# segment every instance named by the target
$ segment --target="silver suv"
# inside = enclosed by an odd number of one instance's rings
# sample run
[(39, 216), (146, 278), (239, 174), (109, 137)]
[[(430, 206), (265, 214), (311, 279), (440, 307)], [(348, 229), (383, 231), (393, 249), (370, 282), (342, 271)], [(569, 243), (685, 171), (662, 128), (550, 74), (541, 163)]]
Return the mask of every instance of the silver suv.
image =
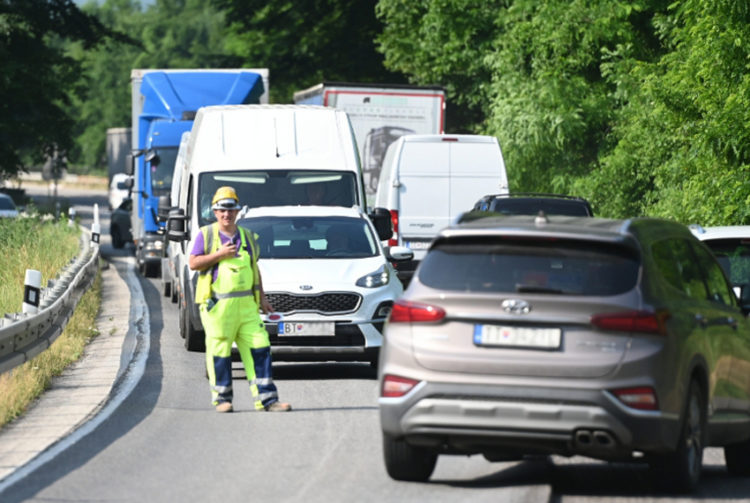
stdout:
[(420, 481), (429, 479), (439, 454), (481, 454), (492, 462), (541, 454), (580, 455), (611, 461), (648, 461), (659, 482), (667, 483), (670, 489), (691, 490), (699, 481), (704, 446), (723, 446), (728, 470), (733, 474), (750, 476), (750, 324), (716, 258), (684, 225), (657, 219), (610, 220), (597, 218), (546, 217), (542, 216), (487, 217), (445, 229), (436, 237), (405, 294), (397, 301), (387, 322), (379, 367), (379, 403), (386, 469), (393, 479)]

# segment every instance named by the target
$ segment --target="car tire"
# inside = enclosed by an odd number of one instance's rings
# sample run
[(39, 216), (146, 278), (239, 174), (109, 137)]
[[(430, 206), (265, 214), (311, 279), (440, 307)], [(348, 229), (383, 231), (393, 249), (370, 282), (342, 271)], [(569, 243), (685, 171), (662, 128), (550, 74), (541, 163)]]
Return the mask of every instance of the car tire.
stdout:
[(199, 331), (194, 329), (190, 320), (189, 307), (183, 307), (185, 308), (180, 307), (179, 318), (180, 332), (184, 339), (185, 348), (189, 351), (194, 352), (205, 352), (205, 337), (203, 331)]
[(433, 472), (436, 464), (438, 455), (428, 450), (410, 445), (403, 439), (399, 439), (383, 433), (383, 448), (385, 465), (388, 475), (395, 480), (406, 481), (423, 482), (427, 481)]
[(724, 447), (725, 463), (728, 471), (731, 475), (738, 476), (750, 476), (750, 439), (749, 439), (742, 442), (728, 445)]
[(171, 299), (172, 293), (171, 282), (168, 280), (164, 280), (162, 283), (163, 289), (163, 293), (164, 297), (170, 297)]
[(665, 489), (677, 492), (691, 492), (697, 485), (701, 474), (706, 422), (706, 406), (703, 392), (699, 384), (694, 379), (689, 386), (684, 412), (682, 416), (680, 434), (676, 450), (667, 454), (653, 454), (649, 456), (649, 462), (657, 484)]
[(171, 294), (171, 303), (177, 303), (179, 298), (179, 295), (176, 287), (177, 283), (174, 281), (172, 281)]

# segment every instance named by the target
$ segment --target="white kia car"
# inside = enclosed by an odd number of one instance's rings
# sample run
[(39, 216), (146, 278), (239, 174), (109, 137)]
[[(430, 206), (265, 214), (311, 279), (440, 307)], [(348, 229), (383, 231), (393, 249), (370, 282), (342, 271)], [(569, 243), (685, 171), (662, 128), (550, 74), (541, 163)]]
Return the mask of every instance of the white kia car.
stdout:
[(392, 262), (410, 260), (414, 253), (406, 247), (382, 248), (375, 229), (367, 216), (358, 207), (302, 206), (246, 208), (239, 215), (237, 224), (257, 233), (260, 250), (259, 266), (262, 276), (264, 289), (275, 312), (272, 316), (264, 316), (275, 361), (377, 361), (382, 341), (383, 326), (395, 300), (403, 293), (403, 287), (396, 275)]

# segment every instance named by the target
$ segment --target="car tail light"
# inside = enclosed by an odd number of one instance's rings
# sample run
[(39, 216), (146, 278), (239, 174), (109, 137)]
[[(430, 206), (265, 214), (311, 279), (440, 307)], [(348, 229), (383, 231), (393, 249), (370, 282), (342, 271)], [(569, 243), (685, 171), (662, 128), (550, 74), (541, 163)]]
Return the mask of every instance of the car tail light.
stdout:
[(409, 323), (414, 322), (437, 322), (443, 320), (446, 314), (444, 309), (438, 306), (403, 300), (397, 300), (394, 304), (388, 321), (391, 323), (405, 322)]
[(390, 210), (392, 229), (393, 233), (391, 238), (388, 241), (388, 246), (398, 246), (399, 218), (399, 214), (398, 210)]
[(629, 311), (625, 312), (611, 313), (593, 315), (591, 318), (591, 324), (600, 329), (604, 330), (651, 333), (665, 335), (666, 333), (665, 322), (670, 316), (667, 311), (660, 311), (656, 312), (646, 311)]
[(658, 410), (658, 403), (655, 391), (652, 387), (633, 387), (614, 390), (612, 392), (622, 403), (631, 408), (642, 410)]
[(399, 397), (403, 396), (413, 389), (420, 381), (399, 376), (388, 374), (384, 376), (381, 392), (381, 397)]

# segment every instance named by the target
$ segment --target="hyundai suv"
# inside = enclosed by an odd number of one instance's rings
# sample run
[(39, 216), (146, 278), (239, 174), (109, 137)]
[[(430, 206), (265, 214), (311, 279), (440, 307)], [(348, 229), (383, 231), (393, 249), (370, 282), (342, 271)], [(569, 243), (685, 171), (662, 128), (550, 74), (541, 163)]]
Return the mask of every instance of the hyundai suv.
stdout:
[(657, 219), (612, 220), (587, 217), (537, 216), (485, 217), (444, 229), (434, 240), (409, 287), (394, 306), (386, 325), (379, 369), (379, 404), (386, 470), (393, 479), (421, 481), (429, 479), (439, 454), (483, 454), (489, 461), (519, 459), (526, 455), (581, 455), (610, 461), (647, 461), (659, 480), (678, 490), (691, 490), (699, 481), (704, 446), (723, 446), (729, 473), (750, 476), (750, 324), (716, 258), (684, 225)]
[(536, 215), (541, 211), (549, 215), (586, 216), (593, 216), (593, 212), (589, 201), (581, 197), (557, 194), (535, 193), (505, 193), (484, 196), (474, 204), (473, 211), (489, 211), (509, 215)]

